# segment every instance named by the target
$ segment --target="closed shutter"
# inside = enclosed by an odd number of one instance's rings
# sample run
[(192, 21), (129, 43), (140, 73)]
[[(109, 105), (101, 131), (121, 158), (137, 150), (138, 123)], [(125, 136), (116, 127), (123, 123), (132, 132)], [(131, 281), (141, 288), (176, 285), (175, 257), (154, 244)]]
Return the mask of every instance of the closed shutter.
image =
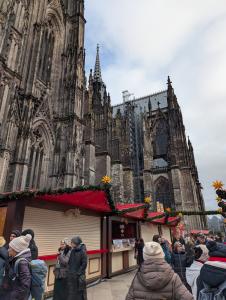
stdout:
[(141, 227), (141, 238), (143, 238), (145, 243), (148, 242), (152, 241), (153, 237), (153, 235), (158, 234), (159, 234), (158, 230), (158, 226), (150, 223), (146, 224), (142, 224)]
[(25, 212), (23, 225), (23, 229), (33, 229), (35, 233), (35, 240), (39, 249), (39, 255), (51, 255), (57, 252), (61, 240), (65, 238), (70, 238), (76, 235), (79, 235), (87, 246), (87, 250), (96, 250), (100, 249), (101, 235), (100, 228), (101, 230), (101, 221), (99, 216), (94, 216), (80, 215), (76, 217), (72, 215), (67, 216), (62, 212), (55, 211), (30, 207), (26, 207)]

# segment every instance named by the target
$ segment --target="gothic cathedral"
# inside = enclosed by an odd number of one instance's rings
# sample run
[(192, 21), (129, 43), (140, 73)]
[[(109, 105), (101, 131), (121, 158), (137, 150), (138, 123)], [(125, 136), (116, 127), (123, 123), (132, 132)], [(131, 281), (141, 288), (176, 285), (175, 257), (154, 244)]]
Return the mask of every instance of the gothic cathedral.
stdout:
[[(156, 209), (156, 203), (160, 203), (164, 208), (169, 207), (186, 210), (205, 210), (191, 141), (186, 139), (181, 111), (169, 77), (167, 89), (162, 92), (133, 100), (125, 99), (121, 105), (111, 106), (111, 99), (101, 75), (99, 51), (98, 46), (94, 71), (90, 71), (88, 83), (85, 74), (85, 60), (84, 37), (85, 28), (84, 7), (84, 0), (0, 0), (0, 192), (34, 189), (73, 187), (79, 185), (98, 185), (103, 175), (112, 176), (112, 195), (117, 201), (134, 202), (142, 202), (147, 195), (153, 199), (153, 208)], [(190, 228), (203, 228), (206, 219), (197, 217), (185, 220)]]

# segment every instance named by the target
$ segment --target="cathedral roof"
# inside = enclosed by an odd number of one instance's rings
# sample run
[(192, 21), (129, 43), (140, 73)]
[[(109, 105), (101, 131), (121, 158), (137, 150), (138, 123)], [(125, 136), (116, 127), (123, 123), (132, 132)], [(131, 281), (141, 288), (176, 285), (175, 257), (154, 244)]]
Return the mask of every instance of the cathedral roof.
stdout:
[(168, 107), (167, 98), (167, 90), (165, 90), (160, 92), (152, 94), (142, 97), (134, 99), (129, 101), (124, 104), (123, 103), (113, 106), (113, 115), (115, 115), (119, 108), (122, 112), (124, 108), (124, 105), (131, 104), (133, 104), (135, 108), (135, 112), (139, 114), (141, 112), (148, 112), (150, 107), (151, 107), (151, 110), (154, 111), (158, 109), (158, 106), (161, 109), (167, 108)]

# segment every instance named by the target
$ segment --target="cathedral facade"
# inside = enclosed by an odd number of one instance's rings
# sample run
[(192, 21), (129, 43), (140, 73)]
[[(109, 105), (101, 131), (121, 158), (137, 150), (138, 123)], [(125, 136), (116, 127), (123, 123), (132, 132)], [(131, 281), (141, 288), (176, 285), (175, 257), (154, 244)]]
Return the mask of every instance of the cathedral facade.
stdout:
[[(170, 80), (165, 91), (142, 98), (131, 100), (125, 98), (121, 105), (112, 106), (111, 99), (101, 75), (99, 49), (98, 47), (95, 66), (87, 81), (85, 74), (85, 61), (84, 38), (85, 27), (84, 8), (84, 0), (6, 0), (0, 2), (0, 192), (33, 189), (72, 187), (80, 185), (98, 185), (104, 175), (112, 176), (112, 193), (115, 200), (127, 202), (141, 202), (149, 195), (153, 201), (152, 205), (156, 210), (156, 203), (160, 202), (164, 208), (169, 207), (182, 210), (205, 210), (191, 142), (186, 139), (181, 111)], [(190, 218), (186, 221), (189, 228), (202, 228), (206, 220), (199, 218)]]

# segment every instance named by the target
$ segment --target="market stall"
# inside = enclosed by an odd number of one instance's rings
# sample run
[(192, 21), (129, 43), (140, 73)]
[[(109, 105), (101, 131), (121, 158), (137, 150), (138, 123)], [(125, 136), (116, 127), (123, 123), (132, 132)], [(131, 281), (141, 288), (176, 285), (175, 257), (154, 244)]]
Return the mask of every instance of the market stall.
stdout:
[(48, 274), (46, 282), (46, 291), (50, 293), (53, 289), (54, 280), (53, 271), (56, 260), (56, 254), (61, 240), (65, 238), (69, 239), (75, 235), (80, 235), (86, 245), (88, 257), (87, 276), (87, 281), (94, 281), (101, 278), (110, 277), (114, 275), (126, 272), (131, 269), (136, 268), (136, 261), (134, 258), (134, 252), (135, 240), (140, 237), (143, 237), (145, 241), (150, 241), (154, 234), (163, 232), (165, 236), (169, 236), (169, 227), (178, 223), (179, 218), (166, 216), (166, 213), (150, 212), (148, 203), (135, 204), (117, 204), (112, 200), (109, 187), (84, 187), (45, 192), (35, 191), (26, 191), (11, 193), (0, 194), (0, 212), (2, 212), (0, 220), (0, 229), (7, 239), (13, 229), (21, 230), (30, 228), (34, 230), (35, 234), (35, 240), (39, 249), (39, 258), (46, 261), (48, 268)]
[(136, 261), (134, 257), (134, 253), (135, 241), (139, 237), (140, 233), (139, 221), (144, 218), (144, 211), (147, 206), (144, 204), (121, 204), (116, 206), (118, 216), (113, 216), (109, 217), (109, 226), (108, 224), (109, 231), (108, 235), (109, 243), (109, 276), (115, 275), (129, 270), (136, 267)]
[(106, 216), (112, 212), (109, 202), (108, 195), (102, 190), (85, 190), (68, 193), (64, 192), (58, 193), (42, 194), (21, 194), (17, 193), (14, 197), (7, 197), (1, 202), (2, 208), (5, 213), (5, 220), (2, 229), (6, 238), (8, 237), (12, 229), (17, 229), (22, 230), (30, 228), (35, 232), (35, 238), (39, 251), (39, 258), (45, 260), (48, 266), (48, 273), (46, 283), (46, 291), (49, 292), (53, 289), (54, 281), (53, 270), (56, 263), (56, 256), (61, 240), (65, 238), (70, 238), (76, 235), (80, 235), (86, 245), (88, 257), (87, 276), (87, 281), (92, 281), (102, 277), (106, 277), (106, 265), (105, 261), (107, 252), (106, 243)]

